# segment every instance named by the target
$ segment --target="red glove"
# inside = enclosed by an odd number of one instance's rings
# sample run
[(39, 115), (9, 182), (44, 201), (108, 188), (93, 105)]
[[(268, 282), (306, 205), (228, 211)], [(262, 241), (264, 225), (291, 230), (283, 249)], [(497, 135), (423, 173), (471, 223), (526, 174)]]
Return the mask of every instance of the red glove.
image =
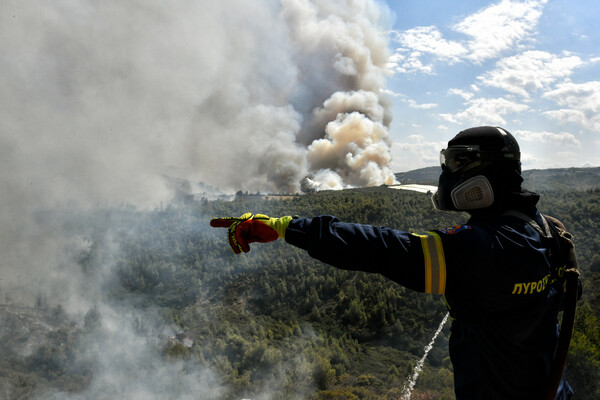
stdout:
[(217, 227), (228, 228), (228, 237), (229, 243), (234, 253), (239, 254), (250, 250), (249, 243), (258, 242), (264, 243), (276, 240), (285, 236), (285, 231), (292, 217), (272, 218), (262, 214), (256, 214), (246, 213), (238, 218), (232, 217), (218, 218), (212, 219), (210, 223), (211, 227)]

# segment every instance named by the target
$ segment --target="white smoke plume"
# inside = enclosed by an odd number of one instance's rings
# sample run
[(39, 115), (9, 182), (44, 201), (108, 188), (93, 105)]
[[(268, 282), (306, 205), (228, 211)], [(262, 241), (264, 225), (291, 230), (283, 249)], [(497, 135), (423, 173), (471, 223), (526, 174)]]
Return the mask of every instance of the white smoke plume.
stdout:
[[(3, 55), (0, 65), (0, 95), (2, 184), (17, 190), (16, 196), (33, 195), (57, 202), (70, 198), (93, 203), (107, 201), (154, 202), (170, 196), (159, 174), (172, 165), (187, 171), (186, 177), (228, 190), (297, 192), (304, 177), (322, 175), (322, 168), (340, 175), (343, 184), (359, 186), (385, 183), (394, 178), (388, 170), (389, 152), (387, 129), (391, 120), (384, 94), (387, 40), (383, 34), (388, 11), (372, 0), (305, 0), (221, 1), (189, 0), (166, 4), (157, 0), (121, 2), (7, 0), (0, 16), (0, 45)], [(355, 129), (369, 128), (367, 124), (353, 124), (353, 129), (344, 129), (332, 139), (328, 123), (338, 124), (352, 113), (380, 126), (380, 134)], [(313, 151), (310, 145), (323, 139), (357, 145), (338, 146), (331, 155)], [(370, 137), (381, 156), (372, 157), (373, 147), (358, 143), (363, 134)]]
[[(62, 260), (65, 239), (32, 217), (37, 210), (58, 207), (128, 204), (154, 207), (173, 198), (173, 192), (163, 176), (177, 170), (177, 177), (204, 183), (227, 191), (298, 192), (303, 187), (310, 190), (391, 183), (394, 178), (388, 167), (390, 159), (388, 129), (391, 119), (383, 89), (388, 51), (384, 32), (389, 10), (373, 0), (227, 0), (221, 1), (183, 0), (167, 4), (158, 0), (130, 1), (6, 0), (0, 18), (0, 218), (1, 286), (21, 289), (61, 282), (60, 276), (76, 276)], [(68, 297), (78, 283), (65, 290), (59, 285), (47, 293)], [(38, 273), (43, 268), (54, 270), (51, 275)]]
[[(358, 91), (360, 92), (342, 93), (338, 92), (325, 102), (324, 114), (333, 111), (336, 115), (335, 120), (328, 122), (325, 129), (327, 137), (314, 140), (308, 149), (308, 159), (311, 165), (317, 172), (316, 176), (319, 187), (326, 187), (332, 189), (341, 189), (344, 185), (357, 186), (371, 186), (394, 183), (395, 179), (393, 173), (387, 166), (391, 160), (390, 155), (387, 129), (384, 123), (385, 111), (378, 101), (377, 97), (371, 92)], [(330, 184), (332, 177), (336, 183)], [(326, 176), (330, 177), (326, 180), (322, 179)]]
[[(392, 183), (388, 131), (391, 120), (388, 101), (383, 92), (388, 51), (385, 35), (389, 10), (374, 0), (179, 0), (171, 3), (157, 0), (104, 1), (80, 0), (4, 0), (0, 17), (0, 244), (0, 294), (10, 294), (11, 301), (29, 304), (40, 293), (65, 306), (68, 313), (81, 313), (98, 304), (104, 316), (101, 332), (109, 334), (103, 343), (121, 342), (135, 349), (142, 347), (129, 329), (115, 329), (112, 324), (122, 325), (113, 307), (103, 303), (102, 291), (93, 283), (110, 281), (115, 262), (109, 256), (96, 267), (93, 281), (83, 274), (76, 255), (66, 252), (88, 253), (91, 242), (83, 235), (71, 236), (76, 227), (66, 230), (55, 220), (45, 220), (40, 210), (131, 204), (142, 207), (155, 207), (172, 199), (174, 194), (162, 175), (178, 170), (177, 177), (208, 184), (226, 191), (299, 192), (303, 184), (308, 190)], [(185, 375), (185, 388), (212, 381), (214, 377), (209, 373)], [(113, 359), (105, 361), (93, 347), (90, 351), (104, 371), (111, 371)], [(107, 372), (91, 384), (94, 389), (114, 379)], [(164, 368), (177, 368), (156, 362), (157, 377)], [(133, 366), (141, 360), (135, 358), (125, 365)], [(166, 376), (177, 376), (177, 371), (167, 371)]]

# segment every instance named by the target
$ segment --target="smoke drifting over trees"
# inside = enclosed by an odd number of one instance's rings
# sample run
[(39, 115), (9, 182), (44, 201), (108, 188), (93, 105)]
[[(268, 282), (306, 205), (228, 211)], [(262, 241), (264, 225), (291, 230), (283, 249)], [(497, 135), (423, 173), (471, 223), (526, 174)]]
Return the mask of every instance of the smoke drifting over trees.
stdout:
[[(142, 207), (166, 206), (174, 194), (161, 175), (176, 169), (177, 177), (214, 186), (226, 191), (284, 192), (392, 183), (387, 130), (391, 119), (384, 93), (387, 43), (383, 34), (388, 12), (371, 0), (346, 1), (306, 0), (219, 1), (187, 0), (166, 3), (161, 1), (7, 1), (0, 16), (0, 200), (0, 273), (0, 303), (17, 306), (50, 303), (48, 307), (60, 306), (53, 315), (67, 315), (86, 323), (78, 345), (56, 341), (62, 359), (32, 348), (19, 356), (55, 362), (81, 362), (94, 370), (83, 397), (122, 397), (167, 398), (157, 387), (184, 390), (172, 395), (181, 399), (203, 387), (205, 391), (221, 391), (211, 370), (170, 364), (145, 350), (146, 331), (136, 331), (132, 319), (159, 320), (151, 304), (141, 311), (133, 300), (106, 298), (116, 286), (115, 273), (123, 250), (118, 238), (143, 232), (135, 220), (121, 221), (118, 213), (89, 213), (85, 210), (131, 204)], [(135, 382), (139, 374), (150, 377), (138, 388), (114, 386), (113, 392), (104, 392), (111, 382)], [(51, 332), (61, 332), (60, 324), (48, 325)], [(92, 324), (96, 310), (101, 318)]]
[(88, 201), (121, 200), (135, 202), (168, 196), (157, 174), (173, 165), (186, 171), (187, 177), (229, 190), (296, 192), (307, 175), (318, 186), (328, 187), (327, 180), (319, 181), (319, 176), (336, 176), (336, 187), (373, 185), (394, 182), (390, 168), (387, 128), (391, 120), (383, 93), (388, 43), (383, 33), (388, 11), (369, 0), (354, 1), (294, 0), (252, 2), (230, 0), (218, 2), (186, 1), (167, 4), (157, 1), (59, 2), (9, 1), (0, 20), (0, 47), (6, 56), (0, 65), (2, 129), (2, 161), (12, 174), (2, 182), (19, 185), (24, 180), (35, 188), (28, 192), (57, 202), (69, 197)]

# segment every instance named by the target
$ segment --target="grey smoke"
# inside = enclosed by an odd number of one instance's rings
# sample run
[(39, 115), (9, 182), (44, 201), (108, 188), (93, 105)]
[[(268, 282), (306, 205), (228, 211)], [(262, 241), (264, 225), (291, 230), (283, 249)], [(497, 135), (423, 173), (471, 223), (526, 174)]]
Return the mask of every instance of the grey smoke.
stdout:
[[(90, 251), (91, 241), (85, 234), (63, 229), (58, 220), (44, 219), (42, 210), (133, 204), (140, 207), (156, 207), (173, 199), (174, 192), (163, 176), (178, 170), (176, 177), (230, 191), (297, 192), (303, 187), (310, 189), (392, 184), (388, 131), (391, 120), (388, 100), (383, 92), (388, 51), (385, 35), (388, 9), (374, 0), (227, 0), (221, 1), (189, 0), (73, 1), (5, 0), (0, 15), (0, 259), (0, 293), (10, 293), (12, 301), (30, 305), (39, 293), (65, 306), (67, 313), (81, 314), (97, 305), (103, 317), (96, 345), (119, 342), (141, 353), (124, 364), (128, 367), (150, 361), (154, 372), (148, 381), (163, 387), (173, 387), (159, 380), (183, 375), (183, 388), (201, 385), (219, 391), (211, 371), (177, 374), (177, 366), (147, 358), (138, 337), (127, 325), (128, 313), (105, 303), (98, 284), (111, 280), (119, 245), (104, 237), (105, 257), (91, 276), (83, 274), (76, 258)], [(90, 345), (89, 354), (102, 372), (90, 386), (98, 398), (108, 398), (115, 393), (102, 393), (101, 386), (113, 380), (119, 347), (105, 353)], [(152, 385), (140, 387), (140, 393), (152, 392)]]
[[(136, 203), (159, 200), (170, 195), (159, 176), (169, 165), (187, 169), (189, 178), (230, 190), (297, 192), (304, 177), (320, 171), (319, 160), (307, 161), (308, 147), (316, 140), (325, 139), (327, 124), (346, 113), (356, 112), (383, 125), (386, 133), (381, 151), (389, 154), (386, 131), (391, 119), (384, 93), (387, 40), (383, 34), (387, 11), (372, 1), (281, 0), (245, 1), (180, 1), (167, 5), (159, 1), (9, 1), (4, 3), (0, 23), (0, 47), (3, 55), (0, 67), (1, 156), (3, 169), (3, 185), (32, 185), (31, 195), (43, 194), (49, 201), (61, 201), (66, 197), (88, 202), (118, 200)], [(393, 179), (385, 161), (378, 161), (378, 184)], [(345, 178), (355, 167), (341, 162), (330, 170)], [(372, 177), (345, 183), (349, 185), (371, 185)], [(360, 157), (363, 147), (345, 149), (354, 157)]]
[[(166, 4), (159, 0), (127, 1), (5, 0), (0, 18), (0, 209), (0, 267), (4, 275), (2, 285), (9, 286), (52, 282), (54, 277), (36, 273), (45, 264), (49, 269), (63, 257), (63, 238), (38, 226), (31, 216), (41, 208), (130, 204), (154, 207), (173, 198), (172, 185), (163, 177), (177, 171), (176, 177), (207, 184), (228, 191), (296, 192), (301, 189), (338, 188), (392, 183), (388, 131), (391, 118), (384, 93), (387, 40), (383, 34), (388, 16), (385, 6), (370, 0), (307, 0), (219, 1), (183, 0)], [(64, 261), (62, 274), (75, 276)]]

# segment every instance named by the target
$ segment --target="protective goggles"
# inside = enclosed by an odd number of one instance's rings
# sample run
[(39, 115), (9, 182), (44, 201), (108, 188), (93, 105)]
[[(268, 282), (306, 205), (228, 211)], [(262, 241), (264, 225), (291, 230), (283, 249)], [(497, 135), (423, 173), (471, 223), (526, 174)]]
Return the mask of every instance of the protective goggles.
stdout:
[(491, 162), (505, 160), (516, 161), (520, 161), (520, 152), (481, 151), (478, 145), (456, 145), (441, 150), (440, 155), (440, 162), (442, 169), (446, 169), (452, 173), (462, 170), (470, 169), (470, 167), (473, 167)]

